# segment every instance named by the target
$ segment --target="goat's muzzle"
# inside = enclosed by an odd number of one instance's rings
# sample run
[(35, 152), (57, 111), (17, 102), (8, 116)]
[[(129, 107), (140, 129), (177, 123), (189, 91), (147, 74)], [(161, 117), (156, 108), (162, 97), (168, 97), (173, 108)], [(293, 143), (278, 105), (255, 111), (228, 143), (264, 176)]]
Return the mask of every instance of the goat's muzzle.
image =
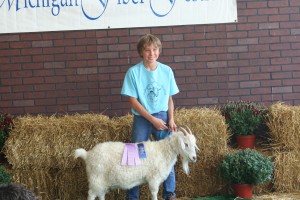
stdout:
[(195, 156), (191, 157), (193, 158), (189, 158), (191, 162), (196, 162), (197, 161), (197, 157)]

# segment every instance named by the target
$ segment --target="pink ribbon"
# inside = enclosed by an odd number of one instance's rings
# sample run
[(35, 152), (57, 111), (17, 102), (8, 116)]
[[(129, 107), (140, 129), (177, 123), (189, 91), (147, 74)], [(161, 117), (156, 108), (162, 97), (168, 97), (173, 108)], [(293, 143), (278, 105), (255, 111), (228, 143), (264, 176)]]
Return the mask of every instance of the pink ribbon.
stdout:
[(122, 166), (126, 165), (127, 161), (129, 166), (132, 166), (137, 165), (135, 166), (141, 165), (141, 164), (138, 153), (135, 143), (126, 143), (125, 146), (124, 150), (121, 164)]

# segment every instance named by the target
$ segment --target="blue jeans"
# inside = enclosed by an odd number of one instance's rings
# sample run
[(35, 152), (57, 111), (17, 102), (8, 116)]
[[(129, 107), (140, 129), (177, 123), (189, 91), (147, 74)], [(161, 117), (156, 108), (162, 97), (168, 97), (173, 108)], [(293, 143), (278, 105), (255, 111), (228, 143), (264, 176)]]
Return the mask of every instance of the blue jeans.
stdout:
[[(135, 115), (134, 118), (132, 136), (132, 142), (141, 142), (149, 140), (150, 134), (153, 134), (153, 136), (155, 140), (159, 140), (164, 138), (167, 134), (163, 134), (162, 135), (160, 130), (158, 130), (146, 119), (144, 117)], [(163, 197), (164, 199), (168, 197), (171, 194), (175, 195), (175, 190), (176, 184), (174, 167), (173, 165), (172, 171), (164, 182), (163, 185), (164, 190), (163, 191)], [(127, 200), (138, 200), (139, 198), (139, 186), (138, 186), (131, 188), (127, 193)], [(160, 113), (151, 114), (155, 117), (159, 118), (163, 120), (167, 123), (168, 121), (168, 116), (167, 112), (158, 112)], [(163, 138), (159, 136), (163, 135)]]

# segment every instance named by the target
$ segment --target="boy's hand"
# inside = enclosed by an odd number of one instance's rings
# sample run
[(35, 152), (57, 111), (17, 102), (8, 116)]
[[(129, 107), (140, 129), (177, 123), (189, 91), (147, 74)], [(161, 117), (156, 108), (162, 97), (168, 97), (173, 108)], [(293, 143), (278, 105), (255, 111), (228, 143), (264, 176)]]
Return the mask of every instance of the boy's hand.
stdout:
[(157, 118), (154, 117), (152, 123), (157, 130), (161, 130), (168, 129), (168, 127), (167, 127), (165, 122), (161, 119)]
[(175, 120), (170, 120), (169, 123), (169, 131), (175, 132), (176, 130), (177, 132), (177, 126), (174, 121)]

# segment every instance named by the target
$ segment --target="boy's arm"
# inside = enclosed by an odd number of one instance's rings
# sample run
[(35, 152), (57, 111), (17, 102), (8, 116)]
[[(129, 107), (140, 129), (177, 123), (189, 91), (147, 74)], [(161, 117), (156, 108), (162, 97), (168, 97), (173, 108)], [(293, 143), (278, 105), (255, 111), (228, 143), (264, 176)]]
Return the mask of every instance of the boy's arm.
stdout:
[(174, 117), (174, 104), (172, 96), (169, 97), (168, 108), (168, 115), (169, 123), (168, 121), (169, 126), (169, 130), (172, 131), (177, 131), (177, 125), (175, 124)]

